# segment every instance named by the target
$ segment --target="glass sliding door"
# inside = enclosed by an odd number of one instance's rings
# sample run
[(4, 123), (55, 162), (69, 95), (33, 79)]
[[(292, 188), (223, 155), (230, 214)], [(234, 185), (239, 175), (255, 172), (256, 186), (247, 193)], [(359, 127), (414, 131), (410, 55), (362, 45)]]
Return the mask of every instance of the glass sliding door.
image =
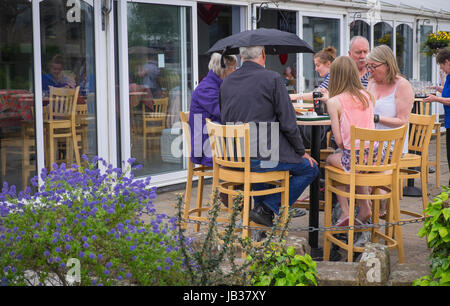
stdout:
[[(94, 27), (94, 9), (91, 1), (76, 1), (44, 0), (39, 4), (40, 18), (42, 76), (43, 112), (45, 155), (46, 168), (51, 168), (53, 162), (69, 165), (76, 164), (80, 166), (83, 161), (82, 156), (85, 155), (90, 158), (97, 155), (97, 136), (96, 85)], [(66, 88), (56, 94), (74, 98), (74, 108), (70, 103), (70, 98), (62, 102), (57, 102), (53, 89)]]
[(419, 70), (419, 79), (423, 81), (432, 81), (432, 57), (431, 55), (427, 55), (424, 49), (424, 44), (429, 34), (433, 32), (433, 26), (429, 25), (421, 25), (420, 28), (420, 33), (419, 37), (420, 41), (420, 50), (419, 61), (420, 65)]
[(396, 58), (401, 72), (407, 79), (411, 79), (413, 75), (413, 32), (412, 27), (406, 24), (401, 24), (396, 27)]
[[(292, 33), (297, 33), (297, 26), (296, 17), (297, 13), (293, 11), (269, 9), (257, 10), (257, 17), (259, 21), (257, 25), (258, 28), (273, 28)], [(267, 55), (266, 64), (266, 68), (277, 72), (285, 77), (285, 83), (286, 87), (290, 93), (295, 93), (297, 88), (296, 78), (297, 76), (297, 56), (294, 52), (293, 54)]]
[(198, 37), (202, 37), (198, 41), (198, 58), (199, 82), (208, 74), (208, 64), (211, 57), (206, 53), (212, 45), (220, 39), (241, 32), (244, 28), (245, 25), (241, 24), (242, 16), (242, 10), (240, 6), (232, 5), (205, 3), (197, 3), (197, 21)]
[(174, 124), (179, 121), (179, 111), (187, 109), (187, 105), (193, 88), (192, 37), (192, 7), (143, 3), (127, 2), (128, 66), (130, 126), (130, 134), (131, 156), (135, 158), (137, 163), (144, 166), (135, 173), (140, 176), (168, 173), (183, 169), (183, 159), (179, 148), (172, 148), (172, 143), (183, 134), (180, 127)]
[[(313, 17), (303, 16), (303, 39), (313, 47), (314, 52), (318, 52), (324, 48), (331, 46), (336, 49), (336, 54), (340, 55), (340, 19), (317, 17)], [(322, 80), (314, 68), (313, 54), (308, 53), (303, 53), (303, 74), (305, 79), (304, 90), (306, 92), (311, 91), (320, 84)]]
[(378, 23), (374, 25), (374, 47), (384, 44), (389, 46), (392, 50), (393, 48), (393, 27), (389, 24), (385, 22), (378, 22)]
[(30, 185), (30, 179), (36, 175), (36, 145), (34, 105), (33, 46), (32, 3), (27, 0), (2, 0), (0, 4), (0, 126), (0, 159), (1, 163), (0, 184), (6, 182), (10, 185), (15, 185), (19, 191)]

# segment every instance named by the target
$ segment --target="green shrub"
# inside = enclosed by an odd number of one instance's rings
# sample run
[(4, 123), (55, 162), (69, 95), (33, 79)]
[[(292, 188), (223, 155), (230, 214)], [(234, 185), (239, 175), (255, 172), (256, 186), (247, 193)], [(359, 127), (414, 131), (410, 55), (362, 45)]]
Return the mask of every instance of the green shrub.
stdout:
[[(156, 214), (152, 202), (156, 197), (154, 188), (149, 188), (150, 177), (144, 180), (134, 180), (131, 166), (135, 160), (131, 159), (126, 169), (114, 168), (101, 159), (94, 158), (86, 168), (66, 169), (63, 163), (59, 168), (55, 163), (52, 171), (43, 170), (41, 176), (43, 183), (33, 195), (29, 189), (17, 194), (14, 186), (4, 185), (0, 197), (0, 284), (9, 285), (186, 285), (186, 280), (182, 258), (177, 243), (178, 238), (175, 218), (170, 219), (165, 216)], [(76, 265), (72, 266), (74, 260), (79, 263), (79, 282), (75, 281), (77, 272), (69, 273)], [(33, 182), (37, 185), (37, 177)]]
[(256, 272), (253, 278), (253, 284), (257, 286), (306, 286), (313, 285), (317, 286), (316, 277), (317, 277), (316, 264), (308, 254), (301, 256), (295, 254), (295, 247), (289, 246), (286, 250), (282, 245), (272, 244), (271, 249), (266, 252), (265, 259), (261, 262), (256, 263), (250, 268)]
[(427, 236), (427, 244), (432, 250), (430, 255), (431, 263), (431, 272), (432, 276), (425, 276), (415, 281), (412, 285), (425, 286), (434, 286), (439, 285), (450, 286), (450, 199), (449, 201), (450, 188), (443, 186), (443, 191), (440, 195), (436, 196), (424, 211), (429, 218), (425, 220), (423, 228), (419, 230), (418, 235), (421, 237)]

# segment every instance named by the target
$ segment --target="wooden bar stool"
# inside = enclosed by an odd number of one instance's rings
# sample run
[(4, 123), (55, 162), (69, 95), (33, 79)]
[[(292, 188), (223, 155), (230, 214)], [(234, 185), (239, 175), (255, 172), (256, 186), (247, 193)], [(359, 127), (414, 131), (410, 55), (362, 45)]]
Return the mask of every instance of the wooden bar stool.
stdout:
[[(413, 153), (407, 153), (402, 156), (400, 160), (400, 177), (402, 181), (413, 178), (421, 178), (422, 200), (423, 210), (427, 207), (428, 203), (427, 183), (428, 181), (428, 149), (432, 132), (435, 122), (436, 115), (429, 116), (425, 115), (410, 114), (410, 119), (409, 121), (411, 126), (408, 143), (408, 151)], [(410, 214), (407, 210), (401, 213)], [(421, 170), (415, 170), (410, 168), (418, 168)]]
[[(191, 133), (188, 118), (189, 120), (189, 112), (180, 112), (180, 117), (182, 124), (185, 142), (188, 152), (188, 169), (186, 186), (185, 197), (184, 220), (204, 221), (208, 221), (206, 213), (209, 209), (209, 207), (203, 207), (202, 204), (204, 185), (204, 178), (207, 176), (212, 176), (212, 168), (210, 167), (201, 165), (196, 167), (190, 159), (191, 147)], [(195, 209), (191, 209), (190, 205), (193, 179), (194, 175), (198, 177), (198, 181), (196, 205)], [(196, 223), (194, 228), (197, 233), (200, 229), (200, 224)], [(188, 228), (188, 223), (184, 221), (184, 228)], [(201, 216), (204, 211), (205, 215)]]
[[(357, 200), (373, 200), (375, 206), (372, 215), (372, 224), (378, 224), (378, 215), (380, 200), (387, 199), (392, 212), (392, 221), (400, 221), (399, 184), (399, 161), (407, 128), (407, 124), (399, 128), (390, 130), (376, 130), (351, 127), (351, 166), (350, 173), (332, 166), (325, 166), (325, 228), (331, 227), (332, 207), (332, 193), (343, 196), (349, 199), (349, 227), (341, 230), (329, 230), (324, 232), (324, 260), (329, 260), (332, 242), (347, 251), (347, 258), (348, 262), (353, 262), (353, 252), (363, 252), (364, 247), (354, 246), (354, 232), (370, 231), (372, 241), (376, 241), (380, 238), (386, 242), (389, 248), (396, 248), (398, 252), (399, 262), (404, 263), (404, 253), (401, 226), (394, 226), (396, 240), (382, 232), (377, 228), (371, 228), (353, 229), (353, 225), (360, 225), (355, 222), (355, 208)], [(356, 193), (356, 187), (371, 187), (376, 190), (383, 189), (385, 193), (377, 192), (370, 194), (362, 194)], [(347, 243), (332, 235), (340, 233), (348, 233), (348, 239)], [(365, 149), (360, 149), (358, 154), (356, 150), (356, 143), (363, 144)], [(338, 187), (344, 185), (349, 186), (349, 191), (342, 190)], [(382, 154), (385, 152), (392, 152), (392, 154)]]

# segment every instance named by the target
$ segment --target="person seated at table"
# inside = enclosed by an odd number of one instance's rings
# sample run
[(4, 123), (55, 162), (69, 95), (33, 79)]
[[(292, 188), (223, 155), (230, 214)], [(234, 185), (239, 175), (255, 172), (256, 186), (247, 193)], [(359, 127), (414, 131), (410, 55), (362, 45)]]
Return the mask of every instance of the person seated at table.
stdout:
[[(376, 129), (389, 129), (396, 128), (409, 123), (409, 118), (414, 102), (414, 92), (411, 85), (408, 80), (401, 76), (399, 68), (394, 54), (390, 47), (386, 45), (381, 45), (374, 48), (369, 54), (367, 58), (367, 68), (370, 73), (370, 78), (367, 88), (375, 96), (374, 120)], [(409, 133), (407, 129), (402, 153), (408, 153), (408, 145)], [(384, 217), (386, 213), (386, 205), (385, 201), (381, 201), (380, 208), (380, 217)]]
[[(328, 88), (330, 67), (332, 63), (336, 57), (336, 49), (331, 46), (323, 49), (314, 55), (314, 60), (315, 70), (320, 76), (324, 78), (323, 82), (319, 86), (320, 91), (323, 93), (327, 93)], [(295, 100), (308, 100), (313, 101), (313, 92), (308, 93), (290, 94), (290, 99), (294, 101)], [(321, 100), (325, 100), (322, 97)]]
[[(359, 128), (375, 129), (375, 124), (373, 121), (374, 101), (374, 96), (364, 88), (360, 80), (355, 62), (349, 56), (340, 56), (332, 63), (330, 71), (329, 92), (330, 98), (327, 102), (328, 112), (330, 116), (332, 130), (337, 144), (339, 148), (334, 154), (328, 156), (326, 163), (347, 172), (350, 172), (350, 150), (351, 146), (350, 137), (350, 127), (353, 125)], [(338, 195), (336, 196), (341, 207), (341, 213), (340, 217), (336, 223), (336, 226), (348, 226), (349, 219), (348, 204), (348, 198)], [(360, 208), (359, 213), (355, 220), (355, 225), (360, 225), (365, 223), (371, 216), (370, 200), (360, 200)], [(369, 194), (369, 187), (357, 187), (356, 191), (361, 194)], [(348, 186), (341, 186), (342, 190), (348, 190)]]
[(208, 67), (209, 71), (208, 74), (199, 84), (193, 92), (190, 107), (189, 120), (189, 124), (191, 132), (191, 161), (195, 164), (199, 164), (212, 167), (213, 163), (209, 140), (205, 125), (205, 119), (208, 118), (212, 121), (221, 123), (219, 103), (219, 93), (220, 87), (224, 79), (236, 69), (237, 65), (237, 58), (233, 55), (223, 57), (225, 68), (221, 67), (221, 54), (217, 53), (212, 53)]
[(295, 80), (295, 76), (292, 74), (292, 70), (291, 67), (287, 66), (284, 71), (284, 73), (285, 85), (288, 86), (290, 82), (290, 81)]
[(57, 55), (53, 57), (48, 66), (49, 72), (48, 74), (44, 74), (42, 78), (42, 88), (44, 96), (49, 94), (49, 86), (56, 87), (60, 87), (75, 88), (76, 85), (74, 80), (64, 74), (63, 69), (64, 71), (64, 61), (62, 55)]

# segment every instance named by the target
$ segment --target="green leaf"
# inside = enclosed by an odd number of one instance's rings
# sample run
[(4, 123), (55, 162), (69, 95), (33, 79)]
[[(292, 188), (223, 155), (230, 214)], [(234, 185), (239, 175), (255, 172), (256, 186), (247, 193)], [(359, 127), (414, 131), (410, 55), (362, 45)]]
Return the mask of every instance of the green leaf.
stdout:
[(444, 208), (442, 212), (446, 221), (450, 218), (450, 208)]
[(277, 279), (275, 283), (275, 286), (285, 286), (286, 284), (286, 279), (284, 278), (280, 278), (282, 279)]
[(441, 227), (440, 229), (439, 227), (439, 235), (443, 238), (447, 236), (448, 235), (448, 231), (447, 230), (445, 227)]
[(434, 240), (437, 236), (437, 232), (433, 230), (429, 235), (428, 238), (428, 242), (430, 242)]
[(295, 248), (293, 246), (289, 246), (287, 249), (287, 255), (292, 256), (296, 255), (295, 254)]
[(445, 283), (450, 282), (450, 271), (447, 271), (441, 274), (441, 278), (440, 282), (443, 283)]

